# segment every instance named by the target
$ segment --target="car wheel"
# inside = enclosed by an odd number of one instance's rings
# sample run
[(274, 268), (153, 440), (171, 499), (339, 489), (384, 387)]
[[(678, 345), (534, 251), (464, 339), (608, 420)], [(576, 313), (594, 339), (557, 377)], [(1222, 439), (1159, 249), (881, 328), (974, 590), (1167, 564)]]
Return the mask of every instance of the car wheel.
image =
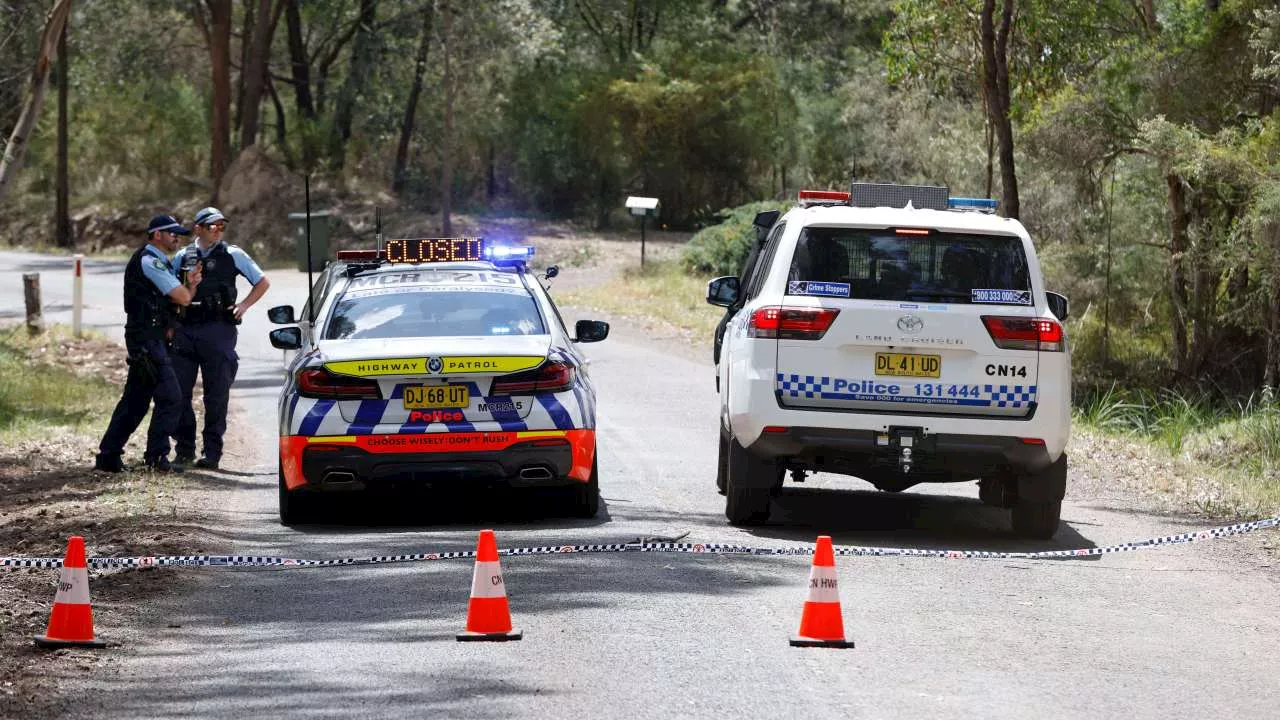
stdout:
[(716, 484), (719, 494), (726, 495), (726, 488), (728, 472), (728, 464), (729, 440), (722, 428), (719, 434)]
[(1062, 500), (1065, 490), (1068, 466), (1068, 456), (1064, 452), (1055, 462), (1037, 473), (1017, 476), (1016, 500), (1013, 505), (1011, 515), (1013, 530), (1019, 536), (1035, 539), (1051, 539), (1057, 530), (1060, 522)]
[(1014, 533), (1024, 538), (1047, 540), (1052, 538), (1056, 533), (1060, 523), (1062, 501), (1042, 502), (1029, 502), (1020, 500), (1012, 509), (1011, 516)]
[(583, 518), (593, 518), (598, 514), (599, 503), (598, 461), (593, 461), (592, 473), (588, 482), (575, 485), (570, 488), (570, 506), (573, 516)]
[(304, 491), (290, 491), (285, 483), (282, 469), (278, 469), (278, 499), (279, 517), (281, 525), (290, 526), (305, 523), (310, 519), (312, 512), (310, 498), (304, 496)]
[(737, 526), (761, 525), (768, 520), (771, 500), (779, 475), (777, 463), (770, 460), (763, 460), (750, 455), (732, 435), (728, 441), (728, 451), (726, 499), (726, 516), (730, 523)]

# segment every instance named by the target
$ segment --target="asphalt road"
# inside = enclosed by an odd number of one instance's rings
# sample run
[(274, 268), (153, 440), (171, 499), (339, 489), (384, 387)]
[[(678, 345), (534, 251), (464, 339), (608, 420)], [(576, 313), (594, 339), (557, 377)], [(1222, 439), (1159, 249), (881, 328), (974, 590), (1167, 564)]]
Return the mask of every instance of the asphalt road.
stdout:
[[(172, 717), (762, 717), (989, 718), (1076, 717), (1177, 718), (1272, 716), (1280, 705), (1280, 582), (1251, 539), (1241, 538), (1070, 561), (1000, 561), (840, 557), (838, 569), (847, 635), (858, 644), (853, 650), (793, 649), (786, 642), (798, 625), (809, 570), (807, 558), (619, 554), (507, 557), (503, 563), (514, 621), (525, 640), (506, 644), (456, 643), (464, 622), (472, 565), (459, 561), (333, 569), (193, 570), (195, 587), (154, 609), (154, 633), (117, 650), (121, 672), (85, 683), (77, 716), (105, 718)], [(275, 521), (275, 400), (282, 371), (281, 354), (266, 343), (265, 307), (301, 300), (306, 275), (273, 270), (273, 289), (242, 325), (240, 378), (234, 391), (235, 431), (252, 440), (246, 457), (224, 457), (221, 533), (235, 553), (321, 558), (473, 549), (478, 528), (495, 527), (501, 546), (596, 543), (689, 532), (688, 541), (777, 546), (832, 533), (837, 544), (1004, 550), (1089, 547), (1181, 532), (1203, 524), (1136, 511), (1120, 494), (1069, 499), (1057, 540), (1038, 544), (1011, 538), (1004, 513), (979, 505), (973, 486), (879, 494), (844, 478), (820, 476), (784, 492), (771, 525), (747, 531), (727, 526), (714, 485), (716, 404), (711, 367), (665, 353), (636, 330), (619, 326), (609, 341), (588, 347), (599, 392), (600, 466), (604, 510), (592, 522), (542, 516), (546, 509), (511, 496), (403, 497), (391, 504), (347, 503), (336, 509), (348, 522), (286, 530)], [(0, 317), (22, 317), (20, 272), (41, 271), (47, 320), (69, 322), (70, 260), (0, 252)], [(120, 263), (90, 262), (86, 278), (86, 324), (120, 337)]]

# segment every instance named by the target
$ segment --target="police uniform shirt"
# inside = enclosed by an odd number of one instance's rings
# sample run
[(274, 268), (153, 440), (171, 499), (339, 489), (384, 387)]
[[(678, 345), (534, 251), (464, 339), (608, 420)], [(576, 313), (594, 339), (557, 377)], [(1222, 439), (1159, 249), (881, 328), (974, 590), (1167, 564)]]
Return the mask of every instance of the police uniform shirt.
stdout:
[(141, 267), (145, 277), (156, 286), (162, 295), (167, 295), (174, 289), (181, 285), (174, 268), (166, 254), (159, 248), (152, 244), (148, 243), (144, 250)]
[[(237, 246), (230, 244), (225, 244), (226, 249), (233, 261), (238, 273), (246, 278), (250, 285), (256, 285), (262, 278), (264, 274), (256, 263), (251, 259), (249, 255)], [(203, 260), (223, 243), (220, 242), (203, 251), (199, 248), (198, 243), (193, 243), (180, 249), (174, 257), (172, 267), (181, 268), (185, 256), (190, 252), (196, 252), (199, 259)]]

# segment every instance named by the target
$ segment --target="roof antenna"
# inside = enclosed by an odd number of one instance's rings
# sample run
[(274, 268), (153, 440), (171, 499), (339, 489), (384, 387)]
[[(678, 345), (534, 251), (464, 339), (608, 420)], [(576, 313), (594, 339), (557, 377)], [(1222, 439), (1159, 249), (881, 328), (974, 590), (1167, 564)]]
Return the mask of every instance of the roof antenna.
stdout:
[(304, 190), (306, 221), (307, 266), (308, 280), (308, 294), (309, 298), (307, 303), (309, 323), (314, 327), (315, 317), (315, 309), (313, 299), (312, 256), (311, 223), (311, 213), (309, 183), (309, 172), (304, 178)]
[(380, 207), (375, 207), (375, 237), (377, 245), (377, 248), (380, 258), (384, 249), (384, 243), (382, 223), (382, 213)]

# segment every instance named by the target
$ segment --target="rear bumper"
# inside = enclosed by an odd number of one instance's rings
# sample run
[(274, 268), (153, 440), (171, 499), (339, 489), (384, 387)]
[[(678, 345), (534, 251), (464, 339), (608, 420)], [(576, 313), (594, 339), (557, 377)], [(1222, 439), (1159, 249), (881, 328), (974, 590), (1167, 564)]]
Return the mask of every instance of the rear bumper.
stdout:
[(280, 439), (281, 465), (288, 489), (303, 488), (326, 491), (360, 490), (371, 486), (396, 484), (435, 485), (478, 483), (500, 483), (515, 487), (563, 485), (589, 481), (596, 445), (593, 430), (486, 433), (450, 433), (399, 435), (333, 436), (287, 436)]
[[(875, 431), (806, 427), (789, 427), (783, 432), (764, 432), (747, 450), (756, 457), (785, 461), (789, 466), (847, 474), (858, 474), (880, 470), (896, 473), (902, 449), (895, 434)], [(1027, 475), (1039, 473), (1056, 461), (1044, 444), (1027, 444), (1014, 437), (957, 434), (916, 435), (912, 447), (913, 473), (928, 478), (931, 474), (941, 481), (947, 475), (959, 480), (1000, 473)]]

